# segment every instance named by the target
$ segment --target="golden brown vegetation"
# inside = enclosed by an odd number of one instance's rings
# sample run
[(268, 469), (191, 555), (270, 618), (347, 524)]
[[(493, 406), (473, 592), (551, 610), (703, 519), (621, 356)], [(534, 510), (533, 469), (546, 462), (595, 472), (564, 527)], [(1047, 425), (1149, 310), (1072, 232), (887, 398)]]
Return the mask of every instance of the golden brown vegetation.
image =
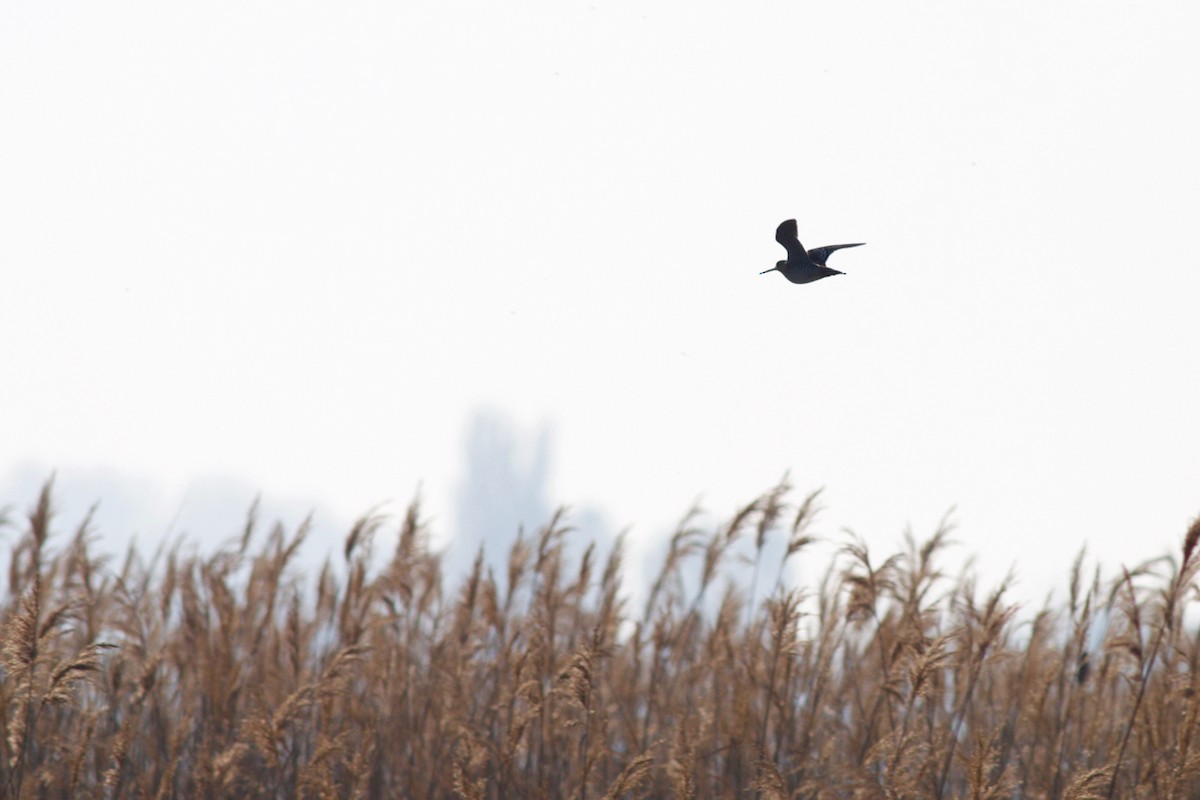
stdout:
[(494, 576), (479, 559), (461, 586), (448, 589), (415, 503), (389, 542), (387, 559), (372, 556), (385, 522), (374, 515), (359, 520), (345, 539), (344, 563), (302, 580), (294, 564), (307, 530), (260, 532), (253, 511), (241, 538), (209, 555), (184, 554), (180, 545), (145, 562), (133, 551), (115, 568), (94, 555), (88, 522), (56, 550), (48, 486), (26, 518), (6, 526), (12, 550), (0, 621), (0, 796), (7, 798), (697, 798), (1180, 798), (1200, 796), (1200, 693), (1197, 686), (1200, 639), (1184, 627), (1184, 606), (1194, 598), (1200, 521), (1187, 531), (1180, 552), (1104, 581), (1075, 561), (1064, 604), (1017, 617), (1004, 586), (980, 596), (970, 579), (941, 574), (946, 529), (881, 561), (859, 540), (849, 540), (818, 586), (792, 590), (782, 578), (763, 602), (733, 585), (716, 597), (738, 544), (758, 563), (769, 539), (780, 538), (788, 558), (809, 545), (814, 496), (793, 507), (782, 484), (708, 531), (689, 513), (675, 534), (643, 609), (631, 611), (621, 592), (621, 546), (599, 564), (592, 549), (568, 564), (564, 516), (512, 547), (505, 575)]

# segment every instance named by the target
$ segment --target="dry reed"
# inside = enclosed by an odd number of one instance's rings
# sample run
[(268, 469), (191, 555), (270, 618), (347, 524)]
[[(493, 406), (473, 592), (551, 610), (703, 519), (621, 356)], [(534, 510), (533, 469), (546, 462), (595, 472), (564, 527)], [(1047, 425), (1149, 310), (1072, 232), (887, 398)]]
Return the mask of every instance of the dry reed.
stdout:
[[(7, 798), (575, 798), (951, 798), (1179, 798), (1200, 796), (1200, 639), (1185, 621), (1200, 566), (1200, 519), (1185, 533), (1180, 553), (1105, 577), (1074, 562), (1065, 602), (1019, 618), (1005, 586), (980, 594), (971, 578), (943, 571), (949, 525), (880, 559), (859, 539), (848, 540), (817, 586), (793, 587), (782, 564), (766, 591), (759, 586), (769, 542), (777, 540), (783, 561), (800, 556), (813, 539), (816, 493), (791, 506), (786, 480), (710, 529), (694, 509), (679, 523), (640, 614), (630, 614), (621, 586), (623, 541), (601, 563), (590, 546), (576, 564), (565, 556), (571, 530), (560, 512), (535, 534), (517, 539), (501, 578), (479, 558), (459, 586), (448, 587), (417, 503), (413, 502), (382, 558), (375, 555), (387, 521), (372, 512), (352, 526), (339, 558), (308, 581), (294, 564), (309, 530), (263, 529), (254, 508), (241, 535), (207, 555), (175, 545), (146, 560), (134, 549), (116, 566), (95, 555), (90, 517), (57, 550), (51, 487), (48, 483), (22, 523), (8, 519), (9, 581), (0, 609), (0, 796)], [(751, 562), (749, 585), (739, 585), (739, 557)]]

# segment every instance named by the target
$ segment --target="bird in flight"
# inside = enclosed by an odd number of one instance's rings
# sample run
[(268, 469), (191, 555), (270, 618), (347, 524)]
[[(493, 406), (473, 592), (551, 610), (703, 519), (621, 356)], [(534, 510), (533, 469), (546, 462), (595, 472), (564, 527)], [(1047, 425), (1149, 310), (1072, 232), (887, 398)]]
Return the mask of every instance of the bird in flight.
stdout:
[(759, 274), (765, 274), (772, 271), (780, 271), (790, 282), (800, 284), (811, 282), (833, 275), (846, 274), (826, 266), (826, 262), (829, 256), (838, 249), (860, 246), (865, 243), (829, 245), (806, 251), (798, 239), (797, 223), (795, 219), (785, 221), (778, 226), (775, 239), (787, 250), (788, 259), (777, 262), (776, 266)]

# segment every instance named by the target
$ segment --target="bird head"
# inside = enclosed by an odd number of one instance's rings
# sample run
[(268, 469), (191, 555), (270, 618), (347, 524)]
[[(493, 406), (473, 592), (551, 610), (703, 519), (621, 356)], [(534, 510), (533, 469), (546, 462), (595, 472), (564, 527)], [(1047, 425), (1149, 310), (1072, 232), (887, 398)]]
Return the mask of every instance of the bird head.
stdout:
[(759, 274), (766, 274), (772, 271), (780, 270), (788, 262), (785, 260), (781, 260), (777, 262), (776, 266), (772, 268), (762, 272)]

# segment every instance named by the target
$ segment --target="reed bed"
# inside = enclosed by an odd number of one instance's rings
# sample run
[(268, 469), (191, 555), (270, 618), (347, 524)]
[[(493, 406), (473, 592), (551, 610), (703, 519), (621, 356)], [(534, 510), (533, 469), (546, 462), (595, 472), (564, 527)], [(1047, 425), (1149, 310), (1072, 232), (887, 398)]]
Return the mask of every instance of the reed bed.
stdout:
[(1198, 639), (1184, 612), (1195, 596), (1200, 520), (1184, 533), (1178, 552), (1108, 576), (1078, 558), (1067, 577), (1061, 604), (1018, 612), (1003, 585), (981, 593), (971, 578), (944, 572), (947, 527), (882, 558), (850, 537), (814, 586), (790, 586), (787, 570), (765, 564), (773, 543), (788, 560), (807, 556), (817, 496), (795, 500), (785, 481), (719, 524), (686, 514), (641, 602), (634, 608), (623, 591), (622, 543), (600, 558), (592, 547), (568, 559), (569, 519), (562, 512), (512, 547), (504, 570), (487, 569), (481, 557), (464, 581), (448, 586), (417, 502), (398, 523), (367, 515), (349, 530), (337, 562), (306, 576), (295, 566), (308, 530), (261, 526), (253, 509), (240, 538), (208, 550), (178, 543), (149, 556), (133, 550), (111, 563), (97, 555), (89, 520), (72, 533), (56, 532), (49, 484), (26, 515), (9, 514), (2, 539), (11, 547), (6, 592), (0, 600), (0, 798), (676, 798), (1187, 798), (1200, 796)]

